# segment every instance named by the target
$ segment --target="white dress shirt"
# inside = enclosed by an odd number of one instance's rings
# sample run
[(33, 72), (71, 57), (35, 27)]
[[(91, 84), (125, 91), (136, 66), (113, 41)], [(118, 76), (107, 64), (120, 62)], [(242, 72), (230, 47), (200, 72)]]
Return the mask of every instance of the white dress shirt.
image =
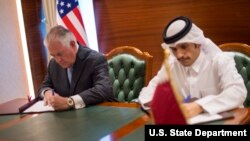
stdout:
[[(181, 95), (185, 96), (189, 95), (193, 98), (199, 98), (195, 102), (202, 106), (204, 110), (212, 114), (221, 112), (229, 110), (237, 107), (241, 107), (246, 97), (247, 91), (241, 76), (237, 71), (234, 60), (231, 56), (229, 56), (224, 53), (219, 53), (211, 59), (207, 56), (201, 51), (200, 55), (194, 63), (189, 67), (185, 67), (179, 63), (176, 59), (170, 59), (170, 69), (176, 85)], [(139, 96), (139, 100), (142, 104), (151, 101), (156, 87), (158, 83), (168, 80), (166, 72), (164, 65), (162, 67), (156, 76), (152, 79), (147, 87), (143, 88)]]

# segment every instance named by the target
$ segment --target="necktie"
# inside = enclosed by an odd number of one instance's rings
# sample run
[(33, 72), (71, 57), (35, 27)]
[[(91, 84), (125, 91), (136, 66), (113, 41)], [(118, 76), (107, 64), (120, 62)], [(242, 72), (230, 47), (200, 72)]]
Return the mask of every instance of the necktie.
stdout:
[(72, 66), (71, 68), (67, 68), (67, 73), (69, 82), (71, 85), (72, 74), (73, 70)]

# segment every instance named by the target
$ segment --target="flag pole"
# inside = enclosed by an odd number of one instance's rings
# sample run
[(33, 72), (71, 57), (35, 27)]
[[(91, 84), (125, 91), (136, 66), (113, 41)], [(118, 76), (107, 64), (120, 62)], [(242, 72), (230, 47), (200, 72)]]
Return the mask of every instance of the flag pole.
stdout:
[(166, 69), (167, 73), (168, 78), (169, 76), (169, 81), (173, 91), (174, 95), (176, 98), (178, 105), (182, 112), (182, 113), (184, 116), (187, 122), (187, 111), (183, 108), (182, 104), (183, 100), (183, 97), (181, 97), (179, 92), (177, 88), (176, 87), (174, 80), (171, 73), (169, 62), (170, 52), (169, 48), (166, 48), (164, 51), (164, 65)]

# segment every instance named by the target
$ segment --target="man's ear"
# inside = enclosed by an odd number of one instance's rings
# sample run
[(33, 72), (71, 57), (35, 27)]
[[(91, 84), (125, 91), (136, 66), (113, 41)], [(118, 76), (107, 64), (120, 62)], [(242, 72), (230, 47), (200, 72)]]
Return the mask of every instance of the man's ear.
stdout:
[(75, 41), (71, 40), (70, 43), (70, 47), (76, 47), (76, 45)]

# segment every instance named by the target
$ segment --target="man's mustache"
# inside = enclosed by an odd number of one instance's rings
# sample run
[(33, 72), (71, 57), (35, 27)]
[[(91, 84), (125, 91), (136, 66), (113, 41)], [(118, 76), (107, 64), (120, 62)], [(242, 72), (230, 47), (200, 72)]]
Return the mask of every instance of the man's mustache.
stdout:
[(178, 61), (181, 61), (189, 59), (189, 57), (180, 57), (182, 58), (177, 58)]

